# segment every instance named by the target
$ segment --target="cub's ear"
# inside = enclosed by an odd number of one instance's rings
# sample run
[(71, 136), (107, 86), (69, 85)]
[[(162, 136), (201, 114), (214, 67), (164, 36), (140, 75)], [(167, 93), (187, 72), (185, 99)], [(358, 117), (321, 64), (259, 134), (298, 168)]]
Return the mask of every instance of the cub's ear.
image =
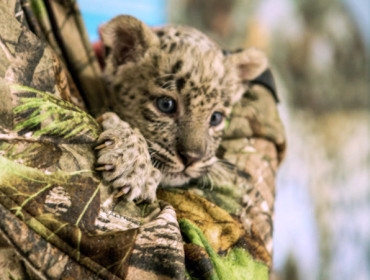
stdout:
[(101, 39), (105, 48), (105, 59), (110, 60), (114, 65), (118, 66), (127, 62), (139, 60), (150, 47), (155, 45), (159, 45), (159, 40), (155, 33), (146, 25), (139, 20), (131, 16), (125, 15), (121, 15), (114, 18), (102, 26), (100, 30)]
[(266, 54), (262, 50), (255, 48), (249, 48), (242, 51), (229, 54), (226, 58), (228, 62), (235, 66), (237, 69), (239, 76), (242, 81), (250, 81), (254, 79), (264, 72), (268, 67), (268, 60)]

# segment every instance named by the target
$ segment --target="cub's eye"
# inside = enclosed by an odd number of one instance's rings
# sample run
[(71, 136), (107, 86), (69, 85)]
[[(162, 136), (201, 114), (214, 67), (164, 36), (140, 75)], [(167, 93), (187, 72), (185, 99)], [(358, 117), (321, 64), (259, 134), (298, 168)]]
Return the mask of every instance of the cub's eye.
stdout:
[(221, 112), (217, 112), (217, 111), (213, 113), (210, 120), (210, 124), (211, 126), (215, 126), (219, 125), (222, 121), (224, 116), (223, 115)]
[(174, 113), (176, 110), (176, 104), (175, 100), (169, 97), (161, 97), (156, 100), (156, 105), (159, 110), (164, 113), (169, 114)]

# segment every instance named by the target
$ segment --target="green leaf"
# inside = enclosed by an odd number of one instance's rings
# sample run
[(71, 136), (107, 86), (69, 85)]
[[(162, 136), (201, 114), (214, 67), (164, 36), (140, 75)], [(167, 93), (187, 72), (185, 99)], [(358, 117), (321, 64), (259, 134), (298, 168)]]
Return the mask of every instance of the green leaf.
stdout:
[(13, 109), (14, 113), (18, 115), (21, 119), (21, 115), (27, 112), (32, 111), (32, 112), (27, 118), (19, 121), (14, 128), (17, 130), (30, 130), (40, 126), (41, 128), (33, 133), (33, 137), (44, 136), (52, 136), (70, 140), (79, 137), (89, 138), (94, 141), (98, 136), (100, 132), (100, 127), (93, 117), (78, 107), (47, 92), (42, 92), (26, 86), (12, 85), (11, 89), (16, 92), (29, 92), (36, 93), (36, 97), (23, 97), (19, 98), (20, 104)]
[(244, 249), (240, 248), (234, 248), (230, 250), (225, 257), (221, 257), (217, 254), (208, 241), (201, 230), (195, 225), (188, 220), (182, 218), (179, 223), (182, 234), (186, 236), (191, 243), (203, 247), (207, 252), (211, 260), (214, 267), (215, 273), (210, 276), (209, 279), (232, 280), (265, 280), (269, 279), (268, 266), (253, 259), (251, 255)]

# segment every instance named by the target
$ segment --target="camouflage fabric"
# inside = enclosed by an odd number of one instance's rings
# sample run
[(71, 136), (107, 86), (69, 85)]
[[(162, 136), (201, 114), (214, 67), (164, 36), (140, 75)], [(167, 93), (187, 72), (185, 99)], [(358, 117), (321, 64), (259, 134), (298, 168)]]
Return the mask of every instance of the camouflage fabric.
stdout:
[(101, 128), (93, 117), (104, 110), (108, 97), (101, 79), (99, 67), (89, 42), (75, 1), (9, 0), (0, 3), (0, 256), (0, 270), (4, 279), (263, 279), (267, 279), (271, 265), (274, 188), (275, 173), (285, 151), (285, 138), (273, 96), (262, 85), (255, 85), (235, 108), (218, 155), (235, 164), (240, 169), (229, 175), (233, 182), (218, 187), (209, 182), (194, 182), (181, 189), (160, 189), (157, 194), (158, 201), (151, 204), (118, 203), (112, 211), (106, 209), (103, 203), (107, 197), (107, 189), (94, 169), (95, 155), (93, 147)]

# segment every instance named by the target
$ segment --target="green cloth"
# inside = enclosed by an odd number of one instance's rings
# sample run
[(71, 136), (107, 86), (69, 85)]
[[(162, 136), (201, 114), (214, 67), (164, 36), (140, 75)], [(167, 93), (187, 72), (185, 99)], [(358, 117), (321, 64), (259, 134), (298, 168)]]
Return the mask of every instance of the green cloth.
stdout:
[[(274, 189), (275, 173), (284, 152), (284, 134), (273, 98), (267, 89), (256, 85), (235, 107), (220, 150), (222, 157), (236, 164), (239, 170), (220, 186), (215, 186), (210, 182), (195, 182), (179, 189), (162, 189), (157, 192), (159, 200), (151, 204), (119, 203), (109, 212), (104, 205), (108, 188), (94, 170), (95, 159), (94, 146), (101, 129), (93, 117), (103, 111), (110, 100), (101, 76), (100, 69), (89, 42), (75, 1), (10, 0), (0, 3), (0, 256), (5, 261), (0, 268), (9, 279), (26, 278), (45, 279), (182, 279), (186, 277), (212, 279), (266, 279), (271, 262)], [(194, 252), (204, 254), (205, 258), (194, 258)], [(10, 251), (17, 251), (16, 258)]]

